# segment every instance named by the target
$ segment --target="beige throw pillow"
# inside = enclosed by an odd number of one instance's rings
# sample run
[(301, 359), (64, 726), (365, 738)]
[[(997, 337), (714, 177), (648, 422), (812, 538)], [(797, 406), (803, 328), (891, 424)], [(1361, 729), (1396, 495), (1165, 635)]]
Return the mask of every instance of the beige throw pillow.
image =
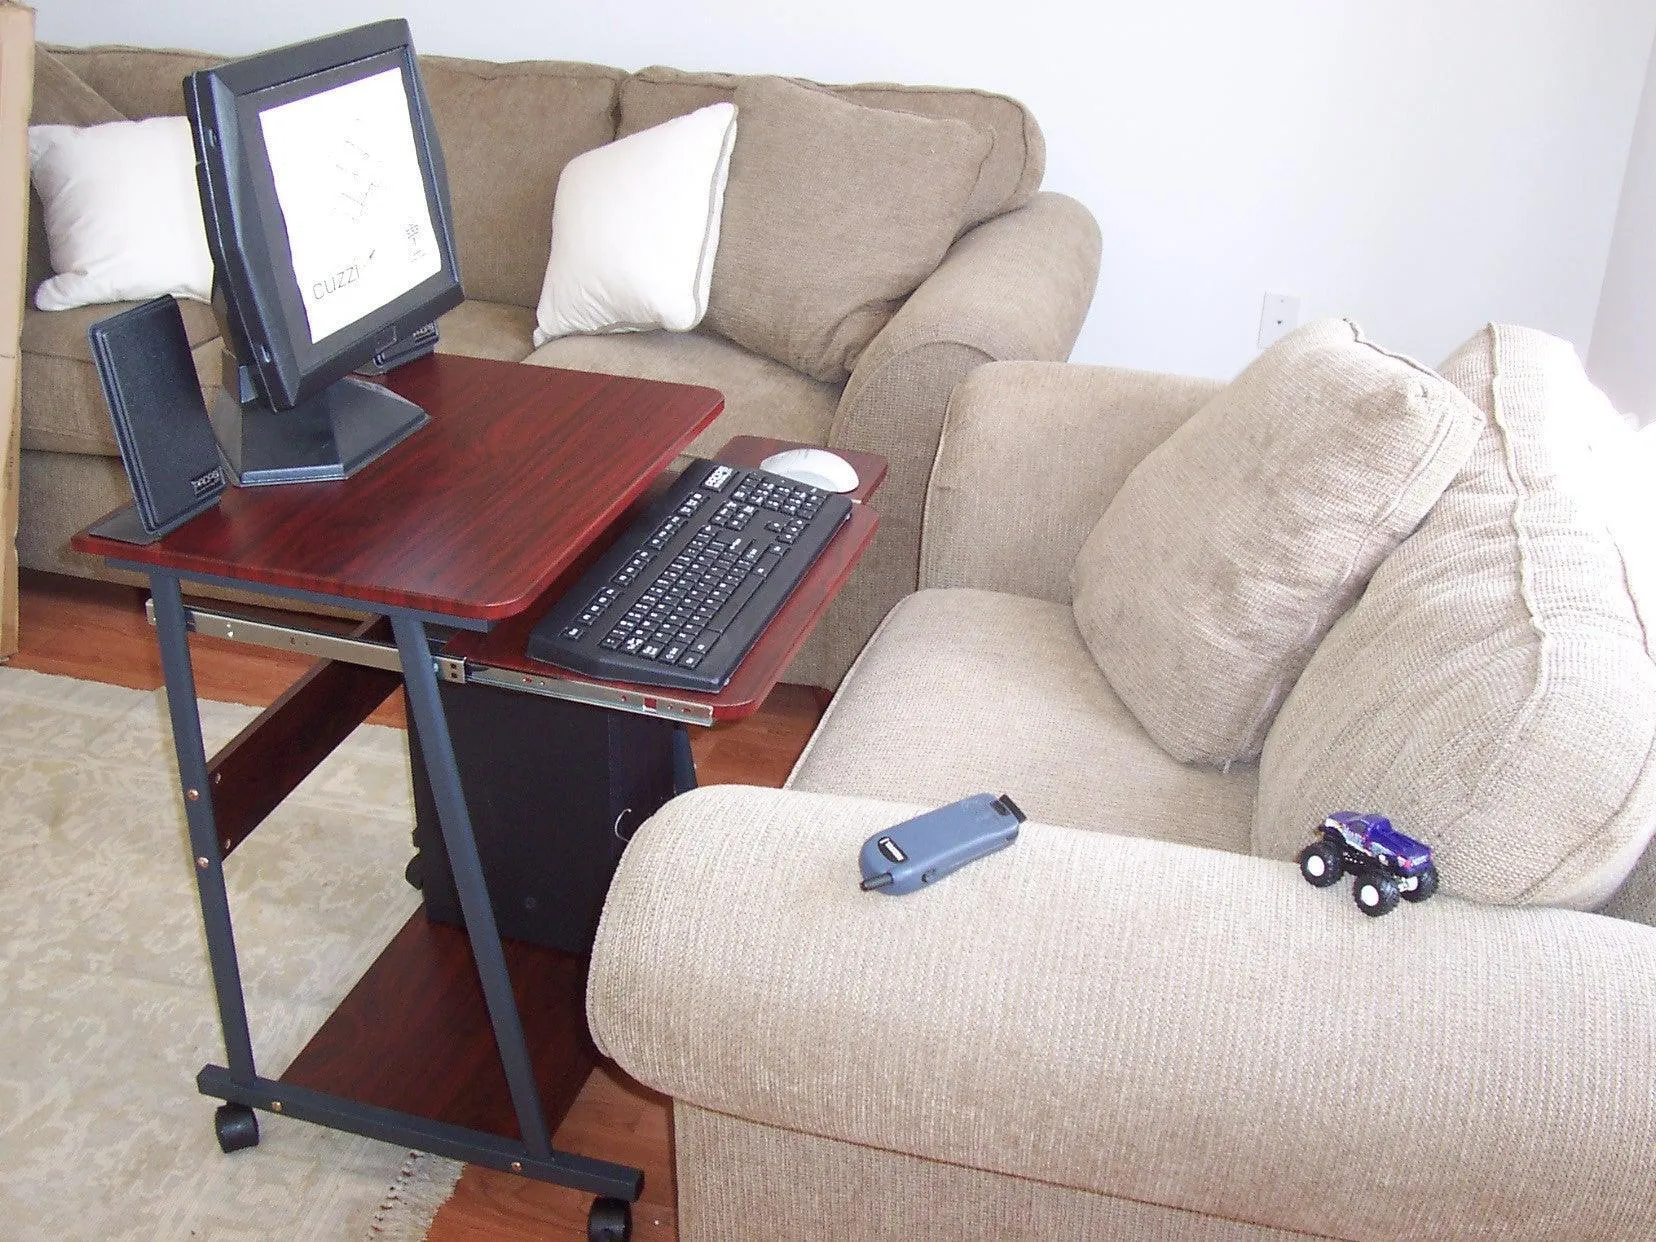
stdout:
[(1117, 694), (1158, 744), (1181, 761), (1219, 764), (1256, 757), (1277, 710), (1329, 626), (1349, 607), (1384, 556), (1411, 532), (1468, 456), (1483, 421), (1476, 407), (1439, 375), (1411, 360), (1379, 349), (1348, 321), (1324, 320), (1305, 325), (1272, 346), (1133, 470), (1081, 549), (1072, 572), (1074, 612), (1081, 634)]
[(731, 161), (706, 323), (726, 338), (824, 382), (843, 382), (863, 350), (909, 294), (937, 268), (959, 229), (992, 141), (986, 130), (964, 121), (929, 118), (849, 103), (830, 94), (772, 76), (744, 80), (733, 95), (741, 120)]
[(1320, 646), (1280, 714), (1262, 757), (1254, 833), (1255, 852), (1288, 859), (1308, 841), (1314, 821), (1336, 807), (1380, 811), (1435, 850), (1444, 891), (1491, 902), (1595, 907), (1628, 875), (1656, 826), (1656, 579), (1656, 477), (1638, 477), (1633, 433), (1589, 382), (1570, 344), (1528, 329), (1492, 325), (1459, 350), (1441, 369), (1488, 412), (1490, 421), (1467, 464), (1417, 532), (1380, 567), (1365, 595)]

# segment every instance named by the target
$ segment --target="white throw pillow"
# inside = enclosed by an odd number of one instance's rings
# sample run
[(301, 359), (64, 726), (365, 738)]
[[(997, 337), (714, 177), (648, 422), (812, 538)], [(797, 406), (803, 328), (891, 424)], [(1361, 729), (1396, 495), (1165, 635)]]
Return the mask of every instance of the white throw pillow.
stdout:
[(568, 162), (560, 177), (554, 203), (550, 257), (537, 310), (536, 345), (570, 334), (695, 328), (706, 312), (730, 157), (736, 134), (736, 107), (720, 102), (589, 151)]
[(164, 117), (89, 126), (41, 125), (28, 128), (31, 176), (41, 199), (54, 276), (42, 282), (35, 295), (35, 306), (48, 312), (86, 305), (146, 299), (164, 294), (209, 301), (214, 270), (202, 223), (189, 123), (184, 117)]

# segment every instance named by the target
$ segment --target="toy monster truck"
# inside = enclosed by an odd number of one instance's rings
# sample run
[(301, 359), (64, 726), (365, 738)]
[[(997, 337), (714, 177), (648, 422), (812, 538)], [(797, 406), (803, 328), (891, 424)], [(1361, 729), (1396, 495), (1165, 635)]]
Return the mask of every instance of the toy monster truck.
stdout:
[(1430, 847), (1396, 830), (1384, 815), (1339, 810), (1325, 818), (1318, 828), (1318, 838), (1300, 852), (1297, 859), (1303, 877), (1316, 888), (1332, 886), (1348, 871), (1354, 875), (1353, 898), (1363, 913), (1376, 918), (1393, 910), (1400, 899), (1415, 902), (1426, 901), (1438, 888), (1438, 876)]

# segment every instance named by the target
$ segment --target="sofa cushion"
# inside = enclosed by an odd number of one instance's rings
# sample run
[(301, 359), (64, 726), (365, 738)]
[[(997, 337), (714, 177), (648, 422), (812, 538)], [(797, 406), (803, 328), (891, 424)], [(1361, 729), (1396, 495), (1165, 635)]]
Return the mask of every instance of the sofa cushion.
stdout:
[(183, 115), (184, 109), (182, 83), (187, 74), (224, 63), (224, 57), (201, 52), (111, 45), (77, 48), (49, 45), (49, 51), (67, 68), (126, 118), (135, 120), (168, 115)]
[(1476, 407), (1437, 373), (1373, 345), (1349, 321), (1325, 320), (1305, 325), (1271, 347), (1134, 468), (1081, 549), (1073, 569), (1074, 609), (1081, 632), (1112, 686), (1155, 740), (1178, 760), (1217, 763), (1256, 757), (1275, 713), (1323, 635), (1359, 594), (1373, 569), (1418, 523), (1468, 456), (1483, 421)]
[(622, 71), (591, 65), (553, 61), (504, 63), (422, 56), (421, 69), (447, 168), (463, 283), (468, 297), (534, 308), (548, 260), (555, 186), (570, 158), (613, 140), (617, 89)]
[(667, 329), (686, 331), (697, 326), (706, 312), (731, 152), (737, 130), (734, 104), (717, 103), (576, 156), (565, 166), (556, 190), (551, 251), (537, 309), (536, 344), (572, 333)]
[(515, 362), (524, 360), (534, 348), (532, 340), (535, 316), (532, 310), (515, 305), (468, 299), (441, 316), (438, 321), (439, 333), (438, 352)]
[(1066, 605), (974, 589), (923, 590), (900, 601), (854, 665), (788, 781), (791, 788), (938, 805), (978, 792), (1008, 793), (1033, 820), (1245, 852), (1255, 783), (1253, 767), (1241, 764), (1226, 773), (1178, 764), (1159, 748), (1110, 689), (1086, 650)]
[[(1656, 827), (1656, 575), (1652, 573), (1656, 518), (1650, 478), (1627, 477), (1633, 434), (1588, 380), (1570, 344), (1531, 330), (1492, 325), (1463, 346), (1441, 369), (1484, 408), (1491, 419), (1471, 458), (1417, 532), (1382, 564), (1364, 597), (1327, 636), (1286, 703), (1265, 747), (1253, 841), (1258, 852), (1288, 858), (1305, 843), (1315, 820), (1338, 806), (1382, 811), (1435, 849), (1445, 891), (1492, 902), (1595, 907), (1625, 879)], [(1616, 502), (1640, 503), (1645, 514), (1631, 516)]]
[[(937, 118), (969, 121), (991, 132), (992, 146), (964, 213), (963, 228), (1023, 205), (1037, 192), (1043, 178), (1045, 158), (1044, 138), (1031, 112), (1022, 103), (1003, 95), (979, 90), (872, 83), (822, 87), (848, 102)], [(724, 73), (691, 73), (655, 65), (628, 76), (621, 85), (619, 135), (629, 134), (714, 102), (731, 100), (742, 77)], [(802, 85), (818, 85), (795, 79)]]
[(680, 333), (658, 332), (562, 337), (549, 342), (529, 355), (528, 363), (714, 387), (725, 396), (725, 411), (685, 450), (692, 455), (711, 455), (733, 436), (748, 434), (818, 444), (825, 444), (840, 390), (705, 332)]
[(987, 132), (968, 122), (927, 118), (857, 105), (776, 77), (744, 80), (735, 93), (740, 131), (732, 157), (707, 318), (708, 326), (733, 340), (825, 382), (844, 381), (864, 348), (906, 298), (939, 264), (956, 234), (989, 146)]
[[(47, 313), (26, 306), (20, 335), (22, 387), (21, 408), (21, 448), (35, 450), (115, 456), (118, 452), (98, 376), (92, 361), (86, 332), (91, 325), (138, 303), (117, 303)], [(186, 299), (179, 302), (197, 368), (209, 405), (219, 385), (221, 350), (217, 323), (209, 305)]]

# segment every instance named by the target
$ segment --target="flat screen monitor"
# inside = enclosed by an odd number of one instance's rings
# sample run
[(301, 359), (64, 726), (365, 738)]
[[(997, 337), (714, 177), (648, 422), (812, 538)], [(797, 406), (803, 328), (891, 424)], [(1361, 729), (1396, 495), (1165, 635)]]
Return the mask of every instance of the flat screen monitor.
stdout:
[(193, 130), (204, 225), (215, 268), (214, 298), (227, 346), (224, 387), (212, 412), (215, 432), (233, 477), (244, 485), (342, 478), (367, 464), (429, 421), (419, 406), (350, 373), (427, 331), (437, 316), (463, 299), (443, 160), (406, 21), (390, 19), (192, 73), (184, 81), (185, 105)]

